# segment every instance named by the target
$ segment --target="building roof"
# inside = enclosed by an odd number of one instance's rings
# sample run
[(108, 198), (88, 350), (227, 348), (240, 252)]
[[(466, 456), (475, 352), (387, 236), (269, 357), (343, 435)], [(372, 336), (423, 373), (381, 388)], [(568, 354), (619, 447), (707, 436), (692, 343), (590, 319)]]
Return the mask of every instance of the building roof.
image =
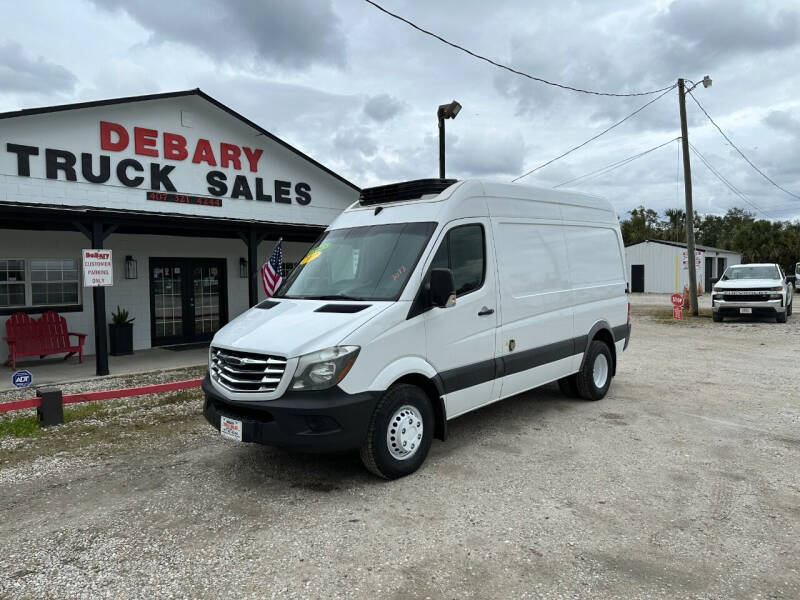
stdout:
[[(647, 239), (644, 241), (629, 245), (629, 247), (644, 243), (656, 243), (685, 249), (687, 248), (687, 244), (683, 242), (676, 242), (663, 240)], [(695, 246), (696, 250), (704, 251), (721, 252), (740, 255), (740, 253), (732, 250), (725, 249), (704, 245), (696, 244)]]
[(188, 90), (133, 96), (67, 104), (18, 110), (0, 113), (0, 119), (14, 118), (41, 114), (111, 105), (173, 98), (187, 96), (198, 96), (251, 127), (266, 137), (284, 147), (355, 190), (360, 191), (359, 187), (291, 145), (271, 133), (226, 105), (210, 96), (198, 88)]

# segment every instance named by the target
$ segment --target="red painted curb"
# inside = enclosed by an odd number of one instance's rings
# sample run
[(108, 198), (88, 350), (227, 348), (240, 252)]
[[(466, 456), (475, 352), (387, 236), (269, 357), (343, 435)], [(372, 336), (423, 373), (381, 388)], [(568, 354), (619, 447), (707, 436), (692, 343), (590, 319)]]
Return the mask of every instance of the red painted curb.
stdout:
[[(203, 378), (187, 380), (120, 389), (63, 395), (63, 404), (68, 404), (129, 397), (195, 388), (201, 385)], [(39, 407), (42, 398), (37, 397), (30, 399), (0, 403), (0, 413), (8, 412), (21, 409)]]

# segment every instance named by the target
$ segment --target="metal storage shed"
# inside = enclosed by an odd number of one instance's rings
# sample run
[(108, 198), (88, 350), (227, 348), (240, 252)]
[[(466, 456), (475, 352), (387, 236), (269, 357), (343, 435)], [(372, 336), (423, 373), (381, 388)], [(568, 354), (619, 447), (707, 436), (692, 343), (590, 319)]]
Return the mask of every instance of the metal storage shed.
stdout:
[[(632, 293), (670, 293), (679, 292), (689, 284), (687, 247), (685, 243), (660, 240), (647, 240), (626, 247), (626, 267)], [(710, 289), (713, 278), (720, 277), (727, 266), (741, 264), (741, 254), (730, 250), (701, 245), (696, 245), (696, 264), (698, 284), (704, 292)]]

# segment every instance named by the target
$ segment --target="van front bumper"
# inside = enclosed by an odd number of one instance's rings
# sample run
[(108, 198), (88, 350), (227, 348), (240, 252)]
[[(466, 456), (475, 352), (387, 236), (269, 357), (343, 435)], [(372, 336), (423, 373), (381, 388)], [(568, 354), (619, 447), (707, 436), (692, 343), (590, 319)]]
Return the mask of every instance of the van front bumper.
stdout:
[(280, 398), (268, 401), (234, 402), (223, 397), (213, 387), (207, 375), (201, 386), (205, 394), (204, 415), (207, 421), (219, 431), (221, 416), (242, 421), (242, 442), (251, 442), (313, 452), (334, 452), (359, 448), (365, 440), (370, 419), (380, 395), (377, 391), (350, 395), (341, 390), (338, 386), (327, 390), (312, 392), (287, 392)]

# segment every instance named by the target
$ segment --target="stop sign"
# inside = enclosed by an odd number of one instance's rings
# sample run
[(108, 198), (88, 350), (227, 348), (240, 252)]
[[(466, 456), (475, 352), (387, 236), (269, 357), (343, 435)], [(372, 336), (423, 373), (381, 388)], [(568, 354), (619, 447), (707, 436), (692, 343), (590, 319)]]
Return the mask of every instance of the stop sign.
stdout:
[(683, 304), (683, 297), (680, 293), (675, 293), (671, 295), (671, 301), (674, 306), (679, 306)]

